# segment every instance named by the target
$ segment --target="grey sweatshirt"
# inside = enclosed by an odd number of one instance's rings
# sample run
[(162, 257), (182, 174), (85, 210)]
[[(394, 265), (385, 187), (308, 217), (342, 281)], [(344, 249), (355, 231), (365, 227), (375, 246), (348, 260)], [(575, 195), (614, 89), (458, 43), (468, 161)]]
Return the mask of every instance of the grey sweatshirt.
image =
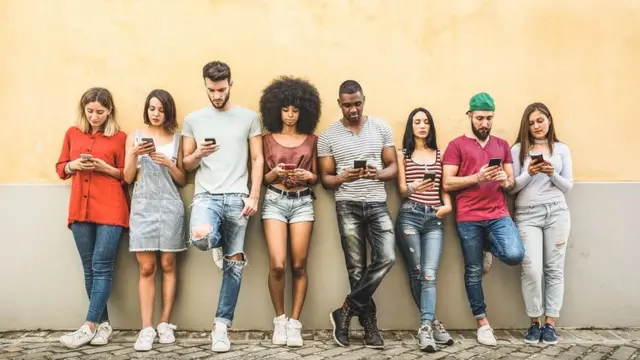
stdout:
[(522, 165), (519, 160), (520, 143), (514, 145), (511, 150), (513, 161), (514, 175), (516, 179), (516, 186), (509, 192), (517, 195), (515, 202), (516, 207), (532, 206), (554, 202), (565, 202), (565, 195), (571, 190), (573, 186), (572, 163), (570, 150), (566, 145), (560, 142), (556, 142), (551, 156), (545, 154), (544, 159), (552, 164), (555, 171), (552, 176), (540, 173), (532, 177), (527, 170), (531, 160), (529, 156), (526, 157)]

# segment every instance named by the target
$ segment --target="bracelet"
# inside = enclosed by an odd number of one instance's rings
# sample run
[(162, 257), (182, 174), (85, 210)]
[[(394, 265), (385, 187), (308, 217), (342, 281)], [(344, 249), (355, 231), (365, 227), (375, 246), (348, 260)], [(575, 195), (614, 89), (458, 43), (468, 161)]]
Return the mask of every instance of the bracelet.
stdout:
[(76, 172), (74, 171), (70, 168), (70, 162), (67, 162), (65, 166), (65, 172), (66, 172), (70, 175), (74, 174)]

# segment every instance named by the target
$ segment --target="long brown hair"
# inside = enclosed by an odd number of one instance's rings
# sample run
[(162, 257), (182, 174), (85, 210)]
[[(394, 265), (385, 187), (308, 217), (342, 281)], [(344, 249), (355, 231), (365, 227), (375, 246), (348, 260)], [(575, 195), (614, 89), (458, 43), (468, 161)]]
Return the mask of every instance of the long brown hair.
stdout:
[(522, 117), (519, 132), (517, 138), (514, 143), (514, 145), (520, 143), (521, 146), (519, 156), (520, 163), (523, 164), (526, 156), (527, 156), (532, 143), (534, 142), (534, 138), (530, 131), (529, 116), (536, 110), (545, 115), (549, 120), (549, 129), (546, 136), (549, 149), (551, 154), (553, 153), (553, 146), (555, 142), (559, 142), (555, 131), (554, 124), (550, 111), (546, 105), (538, 101), (527, 106), (524, 111)]

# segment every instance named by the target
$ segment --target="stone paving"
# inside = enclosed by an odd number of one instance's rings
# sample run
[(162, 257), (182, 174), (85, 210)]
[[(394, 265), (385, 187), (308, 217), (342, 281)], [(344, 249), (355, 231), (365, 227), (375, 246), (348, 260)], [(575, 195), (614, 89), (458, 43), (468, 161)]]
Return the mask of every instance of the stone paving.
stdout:
[(617, 360), (640, 359), (640, 329), (606, 330), (581, 330), (559, 329), (560, 343), (554, 346), (540, 345), (525, 345), (522, 341), (523, 330), (497, 330), (496, 335), (500, 344), (496, 347), (488, 347), (477, 344), (473, 331), (450, 331), (456, 342), (453, 346), (440, 348), (439, 352), (432, 354), (422, 353), (417, 348), (414, 332), (402, 331), (383, 331), (386, 344), (385, 350), (368, 349), (361, 345), (362, 332), (353, 332), (351, 346), (346, 348), (336, 346), (327, 330), (304, 332), (305, 345), (298, 349), (272, 345), (269, 332), (231, 332), (232, 348), (229, 353), (217, 354), (211, 352), (210, 332), (175, 332), (178, 340), (175, 344), (163, 345), (155, 344), (153, 350), (145, 353), (134, 352), (133, 346), (137, 333), (133, 331), (116, 331), (109, 344), (101, 347), (85, 346), (71, 351), (61, 346), (57, 339), (64, 333), (47, 331), (33, 332), (10, 332), (0, 333), (0, 359), (48, 359), (125, 359), (138, 358), (161, 359), (234, 359), (243, 360), (266, 359), (298, 359), (311, 360), (334, 359), (354, 360), (361, 359), (373, 360), (392, 359), (518, 359), (567, 360), (580, 359), (584, 360), (611, 359)]

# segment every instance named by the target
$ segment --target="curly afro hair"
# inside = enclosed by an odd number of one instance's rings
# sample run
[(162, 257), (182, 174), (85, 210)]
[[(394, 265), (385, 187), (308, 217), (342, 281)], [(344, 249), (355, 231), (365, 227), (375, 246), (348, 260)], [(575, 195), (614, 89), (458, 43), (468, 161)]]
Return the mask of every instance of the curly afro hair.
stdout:
[(276, 133), (281, 132), (283, 127), (281, 115), (281, 109), (289, 106), (293, 106), (299, 109), (299, 117), (296, 127), (297, 132), (303, 134), (313, 134), (321, 116), (321, 100), (318, 91), (315, 86), (306, 80), (287, 76), (282, 76), (273, 80), (263, 91), (259, 103), (260, 111), (264, 127), (271, 133)]

